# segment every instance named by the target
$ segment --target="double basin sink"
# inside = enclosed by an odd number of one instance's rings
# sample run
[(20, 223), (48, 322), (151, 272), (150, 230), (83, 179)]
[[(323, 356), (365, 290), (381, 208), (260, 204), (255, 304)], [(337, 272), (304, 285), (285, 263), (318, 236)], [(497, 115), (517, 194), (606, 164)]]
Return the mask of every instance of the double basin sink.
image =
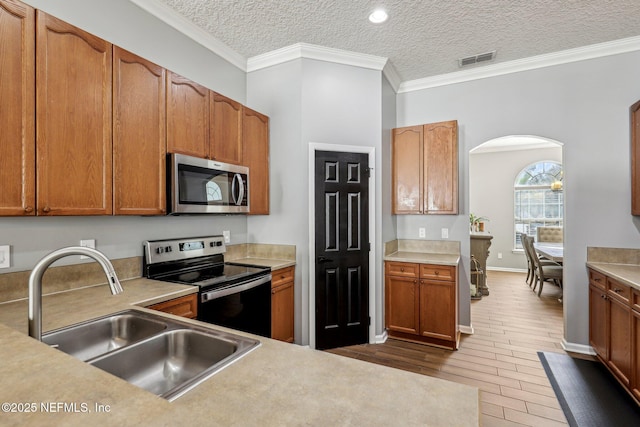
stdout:
[(89, 364), (101, 369), (168, 400), (173, 401), (202, 382), (260, 345), (259, 341), (245, 337), (176, 320), (160, 315), (134, 310), (125, 310), (114, 314), (90, 320), (53, 331), (43, 335), (42, 341)]

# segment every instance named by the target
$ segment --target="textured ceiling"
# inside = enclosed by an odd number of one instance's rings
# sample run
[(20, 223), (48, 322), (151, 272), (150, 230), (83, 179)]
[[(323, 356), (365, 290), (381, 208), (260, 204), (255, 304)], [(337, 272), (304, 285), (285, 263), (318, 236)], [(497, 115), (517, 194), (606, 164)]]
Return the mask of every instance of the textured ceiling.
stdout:
[[(496, 50), (496, 59), (488, 64), (513, 60), (640, 35), (640, 0), (321, 0), (207, 0), (159, 0), (246, 58), (255, 56), (298, 43), (306, 43), (389, 58), (402, 81), (413, 80), (458, 71), (458, 58)], [(377, 6), (385, 7), (390, 17), (386, 23), (375, 25), (368, 21), (368, 14)]]

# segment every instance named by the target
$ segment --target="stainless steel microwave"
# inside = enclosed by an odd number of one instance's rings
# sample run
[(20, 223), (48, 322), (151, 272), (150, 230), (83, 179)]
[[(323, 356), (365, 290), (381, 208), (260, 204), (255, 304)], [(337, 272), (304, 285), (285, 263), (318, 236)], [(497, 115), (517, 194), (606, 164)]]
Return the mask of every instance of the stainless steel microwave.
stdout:
[(179, 154), (171, 153), (169, 159), (168, 210), (170, 214), (241, 213), (249, 213), (249, 169), (244, 166), (235, 165)]

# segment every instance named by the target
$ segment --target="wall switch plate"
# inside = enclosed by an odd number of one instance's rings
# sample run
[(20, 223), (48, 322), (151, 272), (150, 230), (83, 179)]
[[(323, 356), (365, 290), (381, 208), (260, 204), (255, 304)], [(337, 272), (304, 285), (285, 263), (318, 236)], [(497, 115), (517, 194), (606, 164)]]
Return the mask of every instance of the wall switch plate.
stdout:
[(503, 255), (500, 251), (497, 256), (499, 258), (497, 259), (502, 259), (503, 257)]
[(0, 245), (0, 268), (10, 268), (10, 246), (8, 245)]
[[(83, 239), (85, 240), (80, 240), (80, 246), (85, 247), (96, 249), (96, 243), (95, 239)], [(89, 257), (82, 255), (81, 254), (80, 259), (88, 259)]]
[(222, 232), (224, 238), (224, 242), (226, 243), (230, 243), (230, 231), (226, 230)]
[(447, 228), (442, 228), (441, 231), (441, 238), (444, 239), (448, 239), (449, 237), (449, 229)]
[(426, 236), (426, 229), (424, 227), (420, 227), (419, 230), (419, 237), (421, 238), (425, 238)]

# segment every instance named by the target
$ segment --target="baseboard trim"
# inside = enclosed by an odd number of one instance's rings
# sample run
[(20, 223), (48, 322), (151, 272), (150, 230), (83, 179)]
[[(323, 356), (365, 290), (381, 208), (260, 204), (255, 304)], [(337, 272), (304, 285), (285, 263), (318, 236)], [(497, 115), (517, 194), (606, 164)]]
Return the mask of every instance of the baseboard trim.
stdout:
[(376, 335), (375, 334), (374, 341), (370, 343), (372, 344), (381, 344), (385, 343), (388, 338), (388, 335), (386, 329), (382, 334)]
[(474, 333), (474, 329), (472, 325), (468, 326), (464, 325), (459, 325), (459, 332), (468, 335), (473, 335)]
[(487, 271), (498, 271), (509, 272), (526, 273), (527, 269), (514, 268), (502, 267), (495, 267), (487, 266)]
[(570, 352), (577, 353), (594, 356), (597, 355), (592, 346), (567, 342), (564, 337), (561, 342), (562, 347), (565, 351)]

